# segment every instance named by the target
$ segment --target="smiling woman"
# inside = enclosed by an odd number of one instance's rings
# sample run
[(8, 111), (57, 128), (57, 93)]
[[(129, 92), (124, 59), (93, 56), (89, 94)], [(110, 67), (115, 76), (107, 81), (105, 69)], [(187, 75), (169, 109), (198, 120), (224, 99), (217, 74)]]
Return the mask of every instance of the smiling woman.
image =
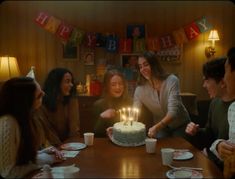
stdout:
[(102, 98), (98, 100), (94, 103), (93, 110), (93, 117), (95, 125), (94, 130), (96, 136), (99, 137), (105, 137), (106, 135), (106, 128), (113, 126), (114, 123), (119, 122), (119, 117), (116, 112), (118, 110), (122, 107), (131, 105), (132, 101), (128, 95), (127, 87), (127, 83), (122, 73), (116, 70), (110, 70), (105, 73), (104, 77), (103, 88), (103, 94)]
[(43, 105), (37, 113), (38, 118), (43, 121), (44, 126), (48, 132), (46, 137), (49, 139), (49, 143), (55, 145), (59, 145), (65, 140), (70, 137), (79, 135), (79, 129), (80, 121), (79, 123), (78, 102), (76, 96), (75, 97), (76, 92), (73, 75), (68, 69), (64, 68), (55, 68), (49, 72), (44, 84), (43, 89), (46, 94), (43, 99)]
[(158, 58), (155, 53), (151, 51), (147, 51), (138, 57), (138, 65), (140, 76), (137, 87), (134, 94), (134, 106), (140, 109), (144, 104), (153, 115), (154, 121), (155, 124), (149, 129), (148, 133), (149, 137), (153, 137), (162, 138), (169, 136), (179, 136), (187, 138), (184, 131), (187, 124), (190, 120), (189, 115), (186, 109), (181, 100), (180, 93), (179, 84), (179, 80), (176, 76), (172, 74), (168, 74), (165, 70), (161, 65)]

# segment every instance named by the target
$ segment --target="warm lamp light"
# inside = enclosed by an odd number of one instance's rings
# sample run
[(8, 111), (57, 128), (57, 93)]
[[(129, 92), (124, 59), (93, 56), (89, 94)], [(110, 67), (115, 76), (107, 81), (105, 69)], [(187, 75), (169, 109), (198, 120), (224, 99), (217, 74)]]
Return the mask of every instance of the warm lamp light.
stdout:
[(15, 57), (3, 56), (4, 57), (0, 57), (0, 82), (3, 82), (13, 77), (16, 77), (20, 75), (20, 72), (19, 67), (17, 61), (17, 59)]
[(208, 41), (212, 41), (212, 45), (205, 48), (205, 54), (207, 58), (209, 58), (214, 55), (216, 51), (215, 50), (215, 41), (220, 40), (217, 30), (211, 30), (208, 38)]

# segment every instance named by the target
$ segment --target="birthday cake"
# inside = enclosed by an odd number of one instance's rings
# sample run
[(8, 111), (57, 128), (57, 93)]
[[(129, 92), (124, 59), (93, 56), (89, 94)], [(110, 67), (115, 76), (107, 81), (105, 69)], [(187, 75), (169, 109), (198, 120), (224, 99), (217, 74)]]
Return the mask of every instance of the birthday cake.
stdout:
[(146, 129), (144, 124), (140, 122), (134, 121), (130, 124), (126, 124), (123, 120), (122, 122), (115, 123), (113, 127), (112, 140), (112, 141), (118, 145), (125, 146), (137, 146), (144, 145), (145, 143), (146, 133)]

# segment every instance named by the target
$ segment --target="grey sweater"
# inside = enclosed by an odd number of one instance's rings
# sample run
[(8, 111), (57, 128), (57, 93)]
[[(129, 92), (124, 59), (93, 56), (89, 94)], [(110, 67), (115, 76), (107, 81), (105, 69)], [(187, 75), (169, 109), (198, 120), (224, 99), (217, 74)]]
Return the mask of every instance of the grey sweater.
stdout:
[(168, 125), (169, 128), (174, 130), (175, 129), (191, 121), (188, 113), (182, 102), (180, 95), (179, 81), (177, 77), (174, 75), (169, 75), (165, 81), (163, 83), (161, 87), (159, 97), (157, 91), (155, 90), (147, 83), (141, 86), (138, 86), (135, 91), (134, 96), (134, 106), (138, 107), (140, 109), (142, 105), (144, 105), (150, 110), (153, 115), (155, 123), (159, 122), (164, 116), (168, 114), (173, 117), (173, 121)]

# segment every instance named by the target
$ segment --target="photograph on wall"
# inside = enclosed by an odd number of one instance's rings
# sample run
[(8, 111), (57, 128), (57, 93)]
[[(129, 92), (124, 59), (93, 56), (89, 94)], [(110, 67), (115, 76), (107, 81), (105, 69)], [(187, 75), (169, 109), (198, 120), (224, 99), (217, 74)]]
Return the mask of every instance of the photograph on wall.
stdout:
[(138, 72), (138, 54), (121, 54), (121, 64), (122, 68), (125, 78), (129, 81), (135, 81), (137, 80)]
[(143, 25), (139, 25), (131, 24), (132, 25), (127, 25), (127, 38), (132, 38), (130, 39), (137, 38), (145, 38), (145, 25), (141, 24)]
[(75, 59), (73, 60), (77, 59), (78, 55), (78, 48), (77, 46), (73, 46), (69, 44), (63, 44), (63, 59)]
[(95, 64), (94, 59), (94, 52), (92, 51), (87, 51), (83, 53), (83, 59), (82, 57), (84, 64), (85, 65), (94, 65)]

